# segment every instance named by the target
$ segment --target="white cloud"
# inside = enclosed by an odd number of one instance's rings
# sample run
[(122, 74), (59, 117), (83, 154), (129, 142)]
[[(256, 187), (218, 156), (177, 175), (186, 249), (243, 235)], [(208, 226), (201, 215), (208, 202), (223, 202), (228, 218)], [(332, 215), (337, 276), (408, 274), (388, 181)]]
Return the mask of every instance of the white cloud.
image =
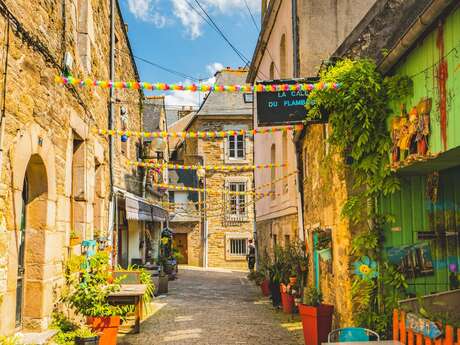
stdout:
[[(173, 4), (173, 13), (181, 22), (181, 23), (185, 28), (186, 33), (193, 39), (200, 37), (203, 33), (202, 27), (205, 22), (203, 18), (205, 15), (194, 1), (195, 0), (171, 0)], [(201, 0), (200, 3), (210, 15), (232, 15), (236, 13), (241, 14), (241, 11), (247, 11), (244, 0)], [(253, 14), (260, 11), (260, 0), (246, 0), (247, 3)], [(191, 4), (196, 10), (192, 9), (189, 4)]]
[(154, 24), (158, 28), (163, 28), (170, 21), (163, 15), (162, 15), (158, 8), (159, 0), (127, 0), (128, 6), (129, 11), (138, 19), (142, 21), (147, 22)]
[(224, 67), (221, 63), (217, 62), (214, 62), (214, 63), (207, 65), (206, 68), (210, 75), (213, 76), (216, 72), (221, 70), (225, 68)]
[[(193, 106), (195, 107), (200, 105), (199, 102), (203, 100), (207, 93), (201, 93), (185, 91), (172, 91), (165, 96), (165, 102), (166, 106)], [(216, 79), (214, 76), (203, 81), (202, 83), (210, 85), (215, 83)], [(182, 83), (185, 84), (192, 84), (188, 79)], [(217, 63), (213, 64), (222, 65)], [(210, 64), (206, 67), (211, 66)]]
[(202, 17), (195, 11), (191, 9), (187, 2), (188, 1), (194, 1), (192, 0), (172, 0), (173, 6), (173, 12), (176, 17), (181, 21), (182, 25), (186, 28), (186, 32), (189, 34), (191, 39), (195, 39), (202, 35), (201, 24), (202, 26), (203, 21)]

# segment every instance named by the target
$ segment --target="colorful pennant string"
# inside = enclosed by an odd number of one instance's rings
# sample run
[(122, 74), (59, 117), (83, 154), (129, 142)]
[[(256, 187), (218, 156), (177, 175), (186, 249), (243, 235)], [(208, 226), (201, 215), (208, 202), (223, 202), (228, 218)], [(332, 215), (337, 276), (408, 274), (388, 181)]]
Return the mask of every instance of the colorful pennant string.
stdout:
[(201, 188), (189, 187), (174, 185), (162, 183), (152, 183), (152, 186), (172, 190), (180, 191), (203, 192), (211, 194), (217, 194), (240, 195), (252, 195), (258, 197), (264, 197), (268, 195), (272, 195), (276, 193), (273, 192), (262, 192), (248, 191), (242, 192), (230, 191), (223, 189), (211, 189), (207, 188), (205, 189)]
[(277, 92), (300, 91), (304, 91), (337, 89), (341, 88), (339, 83), (325, 83), (321, 82), (313, 84), (307, 83), (285, 84), (258, 84), (254, 85), (246, 84), (242, 85), (198, 84), (179, 84), (155, 83), (128, 81), (116, 81), (88, 79), (81, 79), (73, 77), (55, 76), (55, 82), (60, 84), (87, 87), (99, 87), (104, 88), (127, 89), (157, 91), (179, 91), (202, 92), (238, 92), (242, 93), (261, 92)]
[(256, 134), (271, 134), (279, 132), (298, 131), (302, 130), (304, 124), (296, 124), (298, 125), (293, 125), (278, 127), (268, 127), (246, 130), (243, 129), (239, 130), (211, 131), (201, 131), (195, 132), (191, 131), (183, 132), (169, 132), (165, 131), (159, 132), (144, 132), (125, 130), (94, 129), (93, 132), (101, 135), (120, 136), (134, 137), (155, 138), (199, 138), (203, 139), (210, 138), (222, 138), (235, 135), (241, 135), (252, 136)]
[(283, 163), (251, 165), (234, 166), (230, 165), (185, 165), (165, 163), (156, 163), (144, 162), (128, 161), (127, 164), (134, 166), (150, 168), (166, 169), (185, 170), (198, 170), (202, 169), (208, 171), (249, 171), (257, 169), (277, 168), (282, 167), (288, 167), (287, 163)]

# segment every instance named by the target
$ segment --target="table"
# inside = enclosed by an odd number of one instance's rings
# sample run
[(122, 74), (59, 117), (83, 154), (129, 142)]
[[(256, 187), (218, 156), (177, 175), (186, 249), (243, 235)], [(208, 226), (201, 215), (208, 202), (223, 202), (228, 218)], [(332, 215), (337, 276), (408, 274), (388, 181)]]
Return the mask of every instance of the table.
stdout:
[(140, 333), (140, 322), (142, 315), (142, 298), (145, 293), (146, 289), (146, 285), (142, 284), (122, 284), (120, 290), (116, 292), (109, 294), (108, 298), (108, 302), (113, 305), (135, 305), (135, 314), (136, 320), (135, 322), (134, 333)]
[(401, 342), (393, 340), (383, 340), (379, 341), (375, 341), (359, 342), (333, 342), (329, 343), (325, 342), (321, 343), (324, 345), (371, 345), (403, 345)]

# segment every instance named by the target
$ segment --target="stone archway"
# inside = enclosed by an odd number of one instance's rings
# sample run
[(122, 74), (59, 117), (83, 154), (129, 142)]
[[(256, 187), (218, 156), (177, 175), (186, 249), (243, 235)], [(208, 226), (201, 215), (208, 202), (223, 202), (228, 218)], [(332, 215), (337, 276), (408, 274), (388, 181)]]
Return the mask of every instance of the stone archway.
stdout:
[[(42, 318), (46, 316), (44, 305), (44, 292), (45, 273), (46, 265), (45, 252), (47, 221), (48, 197), (48, 188), (46, 168), (43, 161), (39, 155), (35, 154), (31, 156), (27, 166), (23, 191), (24, 199), (24, 205), (22, 210), (23, 218), (24, 249), (24, 258), (18, 257), (18, 262), (24, 261), (24, 277), (23, 292), (17, 289), (17, 309), (18, 303), (23, 302), (20, 326), (33, 329), (38, 328), (37, 322), (39, 323)], [(20, 300), (18, 297), (22, 293), (23, 298)]]
[[(62, 235), (55, 230), (56, 204), (56, 179), (54, 147), (48, 133), (36, 124), (32, 124), (18, 134), (10, 150), (10, 158), (12, 177), (14, 212), (14, 229), (17, 234), (24, 234), (24, 253), (23, 262), (24, 274), (22, 290), (23, 295), (21, 325), (16, 325), (28, 330), (43, 330), (48, 327), (53, 307), (53, 289), (61, 275), (62, 245)], [(20, 242), (21, 236), (15, 235), (15, 242), (12, 247), (18, 249), (9, 257), (8, 270), (13, 273), (8, 278), (12, 299), (9, 304), (17, 303), (21, 287), (18, 283), (20, 274)], [(8, 324), (13, 324), (16, 318), (14, 314), (9, 317)]]

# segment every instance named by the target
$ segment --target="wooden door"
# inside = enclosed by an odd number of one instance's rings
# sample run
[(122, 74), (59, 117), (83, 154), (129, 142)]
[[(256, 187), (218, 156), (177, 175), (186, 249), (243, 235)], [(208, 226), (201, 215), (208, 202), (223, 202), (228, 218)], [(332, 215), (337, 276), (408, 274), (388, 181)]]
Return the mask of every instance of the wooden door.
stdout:
[(187, 234), (174, 234), (173, 239), (173, 247), (178, 249), (182, 256), (179, 261), (178, 263), (181, 264), (188, 264), (188, 251), (187, 238)]

